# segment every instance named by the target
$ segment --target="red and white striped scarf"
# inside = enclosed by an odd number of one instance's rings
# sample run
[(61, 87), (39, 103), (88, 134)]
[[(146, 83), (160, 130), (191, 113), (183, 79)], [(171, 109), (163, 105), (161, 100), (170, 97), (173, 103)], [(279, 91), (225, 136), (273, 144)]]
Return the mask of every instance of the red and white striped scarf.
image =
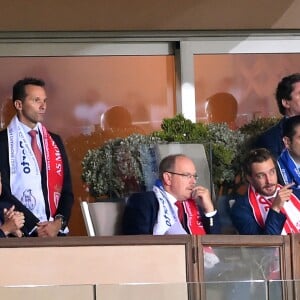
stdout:
[[(285, 202), (284, 206), (279, 210), (286, 216), (286, 220), (281, 234), (284, 235), (291, 233), (300, 233), (300, 203), (298, 198), (293, 194), (290, 195), (290, 201)], [(263, 196), (256, 192), (256, 191), (252, 185), (249, 185), (248, 190), (248, 196), (249, 202), (252, 208), (253, 213), (257, 223), (263, 228), (265, 225), (265, 221), (267, 217), (269, 210), (272, 205), (272, 201)], [(282, 186), (278, 184), (276, 191), (281, 190)]]
[[(155, 194), (159, 204), (159, 208), (158, 213), (157, 220), (153, 230), (153, 235), (162, 235), (167, 233), (173, 226), (177, 221), (180, 225), (177, 232), (173, 232), (173, 234), (185, 234), (187, 233), (182, 226), (178, 218), (176, 205), (170, 201), (163, 186), (161, 181), (158, 179), (153, 187), (153, 191)], [(187, 226), (190, 234), (195, 234), (201, 235), (205, 234), (205, 232), (199, 211), (194, 199), (190, 199), (183, 201), (183, 207), (187, 217)]]
[(190, 199), (183, 201), (183, 207), (187, 217), (187, 226), (189, 230), (189, 233), (195, 235), (204, 235), (206, 234), (201, 218), (198, 207), (197, 206), (194, 199)]

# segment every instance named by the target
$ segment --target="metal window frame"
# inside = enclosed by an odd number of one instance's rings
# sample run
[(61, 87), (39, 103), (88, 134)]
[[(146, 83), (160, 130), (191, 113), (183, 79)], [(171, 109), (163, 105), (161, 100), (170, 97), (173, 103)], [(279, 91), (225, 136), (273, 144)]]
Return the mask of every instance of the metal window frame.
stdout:
[(187, 118), (196, 123), (196, 109), (194, 67), (194, 55), (200, 54), (267, 53), (300, 53), (300, 32), (296, 31), (248, 32), (206, 31), (153, 31), (149, 32), (0, 32), (0, 57), (27, 56), (76, 56), (115, 55), (175, 55), (176, 89), (176, 112), (181, 113)]

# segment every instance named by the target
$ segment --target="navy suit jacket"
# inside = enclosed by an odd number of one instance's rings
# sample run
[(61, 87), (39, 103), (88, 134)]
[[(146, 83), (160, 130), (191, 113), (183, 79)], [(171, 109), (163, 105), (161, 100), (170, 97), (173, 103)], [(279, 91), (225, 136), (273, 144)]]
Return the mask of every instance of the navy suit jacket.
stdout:
[[(128, 200), (125, 209), (123, 219), (123, 234), (130, 235), (134, 235), (145, 234), (152, 235), (154, 226), (156, 222), (159, 206), (158, 201), (153, 191), (148, 192), (138, 193), (133, 194)], [(212, 217), (212, 221), (202, 213), (201, 209), (199, 208), (201, 215), (204, 228), (207, 234), (218, 234), (221, 232), (220, 227), (220, 223), (218, 213)]]
[(256, 221), (253, 213), (252, 208), (249, 202), (248, 195), (246, 195), (237, 198), (235, 202), (230, 211), (232, 222), (235, 227), (240, 234), (245, 235), (281, 235), (284, 224), (286, 220), (286, 216), (280, 212), (280, 214), (270, 208), (265, 222), (265, 226), (262, 228)]
[(265, 148), (269, 150), (273, 155), (275, 159), (277, 159), (281, 153), (284, 148), (284, 144), (282, 140), (283, 136), (282, 132), (283, 128), (283, 124), (286, 118), (284, 117), (276, 124), (261, 134), (256, 140), (253, 146), (255, 146), (252, 148)]
[[(24, 230), (30, 232), (36, 225), (40, 220), (29, 210), (15, 197), (12, 195), (10, 187), (10, 178), (9, 157), (8, 146), (7, 129), (0, 132), (0, 168), (2, 183), (2, 193), (0, 197), (0, 201), (8, 202), (16, 207), (15, 209), (24, 213), (25, 221)], [(72, 186), (70, 170), (67, 157), (61, 138), (57, 135), (49, 132), (49, 133), (57, 145), (61, 153), (63, 162), (64, 172), (63, 186), (62, 188), (61, 195), (56, 214), (60, 214), (64, 216), (67, 223), (70, 216), (74, 198), (72, 190)], [(49, 205), (47, 199), (48, 195), (47, 190), (47, 183), (45, 159), (43, 154), (42, 170), (41, 175), (42, 187), (45, 200), (46, 214), (49, 219), (50, 214)]]
[[(283, 179), (282, 174), (278, 165), (275, 167), (277, 168), (277, 172), (278, 182), (280, 185), (285, 186), (286, 184)], [(292, 186), (291, 189), (293, 190), (293, 194), (300, 200), (300, 187), (296, 186)]]

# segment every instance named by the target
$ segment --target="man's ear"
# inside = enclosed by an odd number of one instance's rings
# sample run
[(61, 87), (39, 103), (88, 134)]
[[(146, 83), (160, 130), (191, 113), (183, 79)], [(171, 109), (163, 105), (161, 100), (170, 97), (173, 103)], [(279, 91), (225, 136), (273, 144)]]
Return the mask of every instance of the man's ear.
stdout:
[(285, 146), (285, 148), (289, 149), (290, 147), (291, 142), (289, 137), (285, 136), (282, 138), (282, 139)]
[(251, 184), (252, 183), (252, 179), (251, 176), (247, 175), (245, 175), (245, 178), (247, 182)]
[(171, 185), (171, 174), (167, 172), (164, 172), (163, 175), (163, 180), (164, 184), (168, 186)]
[(290, 100), (284, 99), (281, 100), (283, 106), (285, 107), (283, 108), (287, 108), (285, 109), (290, 108)]
[(14, 104), (14, 107), (17, 108), (15, 109), (19, 111), (22, 110), (22, 106), (23, 104), (21, 100), (15, 100), (13, 104)]

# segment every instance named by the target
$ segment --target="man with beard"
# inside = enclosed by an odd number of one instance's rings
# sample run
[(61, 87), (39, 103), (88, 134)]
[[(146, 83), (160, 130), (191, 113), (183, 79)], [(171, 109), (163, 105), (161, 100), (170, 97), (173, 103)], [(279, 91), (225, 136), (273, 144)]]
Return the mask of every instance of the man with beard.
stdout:
[(300, 230), (300, 213), (299, 200), (292, 192), (292, 187), (295, 183), (290, 183), (284, 186), (279, 185), (276, 170), (276, 162), (270, 152), (264, 148), (259, 148), (251, 151), (245, 159), (244, 168), (244, 174), (249, 183), (247, 195), (237, 198), (231, 210), (231, 217), (234, 225), (240, 234), (251, 235), (265, 234), (272, 235), (278, 235), (292, 233), (298, 233)]

